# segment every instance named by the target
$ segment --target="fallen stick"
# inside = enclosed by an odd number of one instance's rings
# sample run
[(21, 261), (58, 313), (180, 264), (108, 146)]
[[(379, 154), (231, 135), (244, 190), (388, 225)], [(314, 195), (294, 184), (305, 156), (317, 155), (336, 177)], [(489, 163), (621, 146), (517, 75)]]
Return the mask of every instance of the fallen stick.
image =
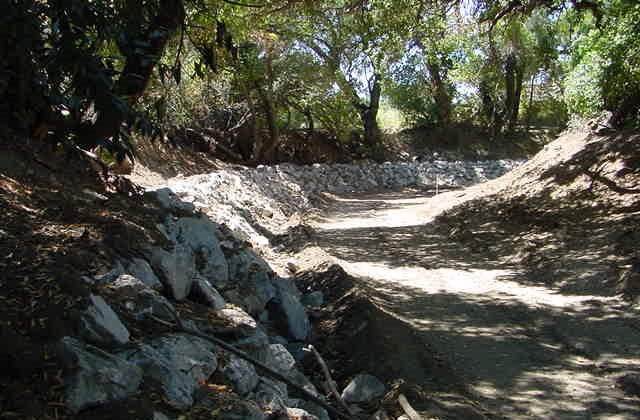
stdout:
[(325, 377), (328, 386), (332, 394), (340, 405), (347, 413), (351, 415), (353, 414), (351, 410), (342, 398), (336, 387), (329, 370), (324, 360), (320, 354), (313, 345), (309, 345), (307, 348), (314, 354), (317, 360), (320, 365)]
[(296, 384), (280, 373), (274, 370), (242, 351), (220, 339), (197, 331), (185, 326), (177, 316), (175, 318), (175, 325), (149, 314), (149, 318), (164, 325), (171, 325), (180, 331), (206, 340), (249, 362), (259, 369), (273, 378), (285, 383), (293, 389), (301, 393), (304, 398), (317, 404), (333, 414), (345, 420), (357, 420), (349, 414), (345, 414), (302, 387)]
[(403, 410), (411, 420), (423, 420), (422, 416), (416, 412), (413, 408), (409, 403), (405, 395), (403, 394), (399, 394), (398, 399), (398, 401)]

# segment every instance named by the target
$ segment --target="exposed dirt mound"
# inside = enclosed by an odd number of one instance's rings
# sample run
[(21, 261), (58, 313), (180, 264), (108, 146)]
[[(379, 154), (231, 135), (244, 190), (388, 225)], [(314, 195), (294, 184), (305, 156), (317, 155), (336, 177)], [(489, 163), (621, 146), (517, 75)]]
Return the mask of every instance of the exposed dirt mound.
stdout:
[[(456, 208), (439, 216), (435, 222), (442, 232), (448, 232), (452, 239), (469, 247), (491, 244), (503, 244), (494, 249), (497, 258), (507, 258), (513, 263), (523, 264), (530, 272), (527, 278), (568, 291), (613, 295), (617, 289), (631, 296), (638, 293), (638, 285), (628, 275), (625, 284), (618, 284), (621, 276), (638, 263), (640, 234), (640, 135), (628, 131), (611, 137), (568, 135), (551, 144), (531, 161), (496, 182), (501, 188), (491, 193), (468, 201)], [(513, 249), (519, 251), (514, 257)]]
[(338, 380), (344, 381), (356, 374), (364, 371), (375, 375), (388, 382), (400, 379), (420, 386), (430, 379), (436, 379), (441, 368), (434, 361), (434, 350), (425, 348), (421, 342), (413, 337), (410, 329), (399, 320), (386, 314), (369, 299), (367, 291), (357, 280), (350, 276), (338, 265), (331, 265), (324, 271), (313, 271), (302, 273), (296, 277), (299, 288), (304, 291), (322, 291), (327, 300), (325, 306), (315, 313), (317, 345), (331, 354), (334, 362), (340, 365)]
[(470, 124), (458, 124), (444, 127), (405, 129), (391, 136), (391, 143), (404, 146), (404, 154), (417, 156), (426, 159), (436, 156), (453, 160), (460, 159), (486, 159), (525, 158), (531, 156), (540, 151), (543, 145), (554, 139), (558, 133), (558, 129), (542, 127), (525, 132), (521, 131), (508, 136), (494, 139), (484, 129)]
[[(328, 360), (340, 389), (344, 388), (352, 377), (363, 372), (373, 374), (389, 385), (389, 391), (383, 400), (370, 407), (372, 412), (381, 407), (396, 417), (403, 414), (396, 400), (400, 392), (406, 394), (416, 409), (445, 418), (456, 419), (484, 419), (483, 410), (474, 401), (463, 383), (456, 382), (450, 366), (438, 349), (428, 346), (407, 323), (388, 313), (374, 303), (375, 291), (370, 289), (360, 280), (349, 275), (338, 265), (334, 264), (298, 274), (295, 281), (302, 292), (322, 291), (326, 300), (324, 306), (313, 313), (315, 332), (314, 345), (323, 351)], [(307, 371), (319, 374), (315, 360), (306, 360)]]

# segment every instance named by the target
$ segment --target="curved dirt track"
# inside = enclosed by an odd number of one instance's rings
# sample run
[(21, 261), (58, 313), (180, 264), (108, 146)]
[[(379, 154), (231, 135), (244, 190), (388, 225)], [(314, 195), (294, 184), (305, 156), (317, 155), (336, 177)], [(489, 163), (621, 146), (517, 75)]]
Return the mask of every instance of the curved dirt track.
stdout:
[[(505, 243), (501, 258), (487, 250), (489, 245), (473, 248), (462, 246), (434, 226), (433, 216), (465, 199), (463, 191), (452, 191), (436, 196), (415, 190), (363, 195), (335, 197), (324, 210), (324, 216), (315, 222), (318, 244), (339, 261), (349, 273), (360, 278), (370, 287), (372, 300), (382, 309), (404, 321), (416, 331), (427, 348), (435, 348), (446, 358), (454, 379), (465, 384), (469, 396), (481, 403), (493, 417), (517, 420), (532, 419), (640, 419), (640, 398), (626, 394), (615, 383), (621, 375), (640, 371), (640, 324), (628, 305), (606, 292), (574, 291), (550, 287), (503, 256), (519, 252)], [(434, 413), (424, 412), (426, 419)]]

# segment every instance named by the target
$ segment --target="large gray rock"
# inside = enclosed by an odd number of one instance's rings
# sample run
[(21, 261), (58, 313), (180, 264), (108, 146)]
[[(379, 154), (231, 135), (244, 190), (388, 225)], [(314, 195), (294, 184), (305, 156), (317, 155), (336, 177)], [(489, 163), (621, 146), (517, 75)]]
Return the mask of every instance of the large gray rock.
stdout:
[(253, 335), (235, 340), (231, 344), (244, 350), (250, 353), (254, 353), (269, 344), (269, 339), (266, 333), (262, 328), (258, 327)]
[(368, 402), (385, 394), (385, 385), (374, 376), (366, 374), (360, 374), (355, 376), (343, 391), (341, 396), (344, 401), (350, 403), (355, 403)]
[(190, 292), (195, 272), (195, 258), (193, 252), (189, 247), (178, 244), (170, 251), (157, 247), (149, 249), (151, 264), (168, 290), (173, 298), (177, 300), (182, 300), (186, 298)]
[(229, 306), (211, 313), (211, 317), (213, 322), (212, 328), (216, 331), (216, 326), (219, 326), (219, 332), (224, 332), (233, 330), (237, 336), (244, 338), (254, 335), (259, 328), (257, 323), (254, 318), (253, 318), (243, 310), (237, 307)]
[(87, 345), (72, 337), (64, 337), (61, 342), (60, 349), (60, 356), (65, 370), (65, 397), (67, 405), (74, 413), (90, 407), (126, 398), (137, 391), (142, 381), (143, 373), (136, 365), (115, 356), (91, 345)]
[(287, 408), (286, 411), (288, 418), (288, 419), (295, 420), (320, 420), (316, 416), (311, 414), (303, 409), (299, 408)]
[(260, 352), (259, 357), (267, 366), (287, 376), (294, 369), (296, 364), (295, 360), (288, 350), (281, 344), (271, 344), (267, 346)]
[(227, 410), (217, 410), (215, 418), (217, 420), (265, 420), (272, 417), (264, 412), (254, 401), (238, 400), (233, 403)]
[(162, 291), (163, 287), (162, 283), (160, 281), (147, 261), (139, 258), (133, 258), (131, 261), (126, 263), (125, 268), (125, 272), (140, 280), (144, 283), (151, 288), (155, 290)]
[(266, 262), (249, 250), (242, 250), (228, 258), (229, 270), (229, 279), (235, 288), (235, 293), (226, 293), (225, 295), (231, 302), (244, 308), (251, 314), (256, 316), (263, 312), (268, 302), (276, 296), (276, 290), (273, 284), (273, 280), (276, 276)]
[(89, 306), (80, 317), (80, 335), (87, 341), (93, 344), (109, 346), (126, 344), (129, 340), (130, 334), (118, 316), (102, 297), (92, 294), (89, 298), (90, 302)]
[(208, 316), (206, 320), (191, 320), (184, 321), (189, 327), (206, 334), (211, 334), (227, 340), (231, 344), (244, 350), (251, 353), (259, 349), (270, 343), (268, 337), (262, 328), (256, 322), (254, 319), (240, 308), (228, 305), (220, 310), (213, 310), (208, 312)]
[(124, 307), (132, 313), (135, 317), (140, 319), (144, 318), (147, 314), (151, 314), (161, 319), (172, 323), (176, 317), (176, 311), (172, 304), (164, 297), (137, 278), (127, 274), (119, 276), (113, 283), (109, 285), (109, 288), (117, 300), (124, 303)]
[(305, 307), (313, 308), (317, 308), (323, 306), (324, 302), (324, 294), (320, 291), (313, 291), (313, 292), (306, 294), (302, 297), (301, 302)]
[(298, 408), (302, 409), (316, 417), (320, 420), (331, 420), (328, 414), (327, 410), (314, 403), (305, 400), (293, 399), (288, 399), (287, 402), (288, 407), (294, 408)]
[(260, 379), (253, 365), (245, 360), (230, 354), (226, 354), (224, 367), (221, 370), (222, 374), (231, 382), (235, 391), (241, 395), (246, 395), (255, 389)]
[(274, 282), (276, 287), (277, 293), (275, 300), (276, 305), (271, 306), (275, 312), (273, 318), (282, 320), (291, 338), (300, 341), (304, 341), (309, 335), (311, 328), (307, 314), (299, 298), (300, 293), (290, 279), (280, 278)]
[(226, 259), (220, 245), (219, 238), (220, 232), (216, 224), (207, 218), (203, 216), (201, 217), (187, 217), (178, 219), (175, 225), (177, 241), (185, 245), (189, 246), (196, 255), (197, 267), (200, 273), (209, 281), (215, 285), (224, 285), (228, 280), (229, 272)]
[(269, 367), (282, 374), (296, 384), (302, 387), (313, 394), (317, 394), (317, 391), (315, 387), (308, 379), (308, 378), (297, 369), (295, 359), (285, 347), (281, 344), (269, 344), (271, 345), (264, 346), (256, 355), (259, 360)]
[(106, 284), (111, 282), (115, 280), (119, 276), (124, 273), (124, 267), (120, 262), (116, 262), (113, 268), (107, 272), (102, 274), (93, 276), (93, 283), (98, 284)]
[(225, 307), (226, 303), (224, 299), (218, 291), (210, 284), (208, 280), (197, 275), (192, 284), (192, 294), (194, 298), (201, 301), (214, 309), (221, 309)]
[(135, 348), (121, 353), (122, 357), (139, 366), (144, 373), (160, 383), (163, 392), (170, 405), (179, 410), (185, 410), (193, 405), (193, 393), (199, 388), (198, 381), (205, 381), (217, 369), (217, 359), (215, 346), (205, 340), (183, 334), (170, 334), (155, 339), (145, 344), (138, 344)]
[(148, 195), (158, 201), (161, 206), (169, 210), (175, 210), (182, 211), (191, 212), (195, 210), (195, 206), (191, 203), (185, 202), (180, 199), (171, 189), (165, 187), (154, 191), (147, 192)]
[(626, 394), (631, 395), (636, 397), (640, 397), (640, 373), (628, 373), (616, 379), (616, 385), (623, 390)]
[(282, 382), (271, 379), (266, 377), (262, 377), (251, 398), (257, 402), (263, 409), (277, 413), (284, 413), (287, 407), (288, 395), (287, 385)]

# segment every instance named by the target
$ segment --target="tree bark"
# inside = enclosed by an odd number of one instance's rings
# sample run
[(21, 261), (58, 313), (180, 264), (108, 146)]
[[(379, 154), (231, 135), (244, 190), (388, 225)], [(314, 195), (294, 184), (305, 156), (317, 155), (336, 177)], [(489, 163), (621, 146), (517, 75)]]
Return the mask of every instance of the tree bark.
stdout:
[(452, 106), (452, 99), (447, 89), (445, 81), (442, 77), (441, 70), (441, 63), (432, 57), (428, 57), (428, 51), (423, 42), (423, 39), (426, 39), (426, 35), (422, 34), (413, 38), (414, 43), (423, 51), (431, 84), (434, 90), (433, 98), (436, 105), (437, 118), (437, 124), (445, 126), (449, 124), (451, 120)]
[(528, 105), (526, 115), (526, 121), (525, 125), (526, 127), (526, 131), (529, 132), (530, 130), (531, 121), (532, 113), (532, 107), (534, 95), (534, 82), (537, 75), (537, 73), (534, 73), (531, 77), (530, 84), (530, 88)]
[(516, 54), (512, 53), (506, 57), (504, 68), (505, 76), (506, 99), (505, 97), (505, 120), (508, 132), (514, 132), (517, 123), (524, 76), (524, 69)]
[(270, 92), (263, 87), (258, 87), (257, 90), (261, 100), (269, 134), (269, 138), (267, 142), (264, 142), (260, 148), (256, 150), (256, 163), (262, 161), (268, 161), (272, 159), (273, 154), (279, 143), (280, 138), (279, 129), (277, 123), (277, 111), (275, 102)]
[(449, 125), (451, 118), (451, 113), (452, 103), (451, 98), (440, 73), (440, 66), (435, 60), (427, 60), (427, 67), (429, 72), (431, 83), (435, 91), (434, 100), (437, 111), (437, 123), (440, 125), (445, 126)]
[(495, 139), (502, 129), (503, 123), (502, 117), (497, 101), (494, 97), (494, 93), (495, 89), (488, 80), (482, 80), (479, 87), (482, 101), (482, 111), (489, 135), (490, 139)]
[(313, 115), (310, 108), (308, 106), (304, 108), (304, 112), (303, 113), (307, 121), (307, 128), (306, 139), (307, 141), (313, 137), (314, 131), (314, 122)]
[(126, 97), (130, 104), (135, 103), (139, 96), (144, 93), (155, 67), (163, 55), (166, 45), (174, 32), (182, 25), (185, 15), (183, 0), (162, 0), (157, 10), (157, 14), (145, 29), (136, 33), (126, 33), (126, 47), (124, 53), (126, 57), (126, 62), (117, 85), (117, 94)]
[(364, 143), (371, 148), (374, 154), (377, 154), (380, 144), (380, 130), (377, 121), (377, 116), (379, 109), (381, 94), (380, 74), (374, 74), (373, 79), (373, 84), (370, 89), (370, 100), (368, 105), (360, 102), (357, 105), (360, 110), (360, 115), (363, 123), (364, 133)]

